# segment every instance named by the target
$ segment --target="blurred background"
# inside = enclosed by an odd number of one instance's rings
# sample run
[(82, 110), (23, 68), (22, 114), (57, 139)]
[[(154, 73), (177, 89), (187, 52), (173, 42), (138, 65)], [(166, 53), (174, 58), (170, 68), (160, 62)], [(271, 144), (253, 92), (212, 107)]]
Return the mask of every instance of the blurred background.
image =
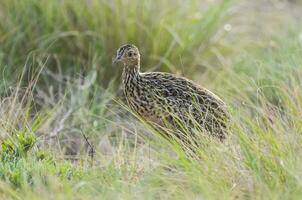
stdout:
[[(141, 50), (142, 62), (141, 71), (164, 71), (187, 77), (218, 94), (228, 104), (237, 128), (246, 135), (258, 135), (262, 131), (267, 132), (268, 128), (259, 122), (269, 122), (273, 132), (290, 132), (297, 133), (301, 130), (302, 94), (302, 2), (298, 0), (193, 0), (189, 1), (177, 0), (77, 0), (0, 0), (0, 70), (1, 74), (0, 89), (1, 96), (0, 115), (1, 139), (6, 138), (23, 130), (31, 130), (37, 137), (38, 147), (48, 149), (58, 157), (76, 160), (86, 156), (91, 149), (83, 137), (83, 133), (91, 140), (98, 155), (96, 159), (105, 166), (113, 162), (119, 166), (127, 163), (127, 156), (139, 161), (142, 167), (162, 162), (155, 154), (161, 149), (165, 149), (165, 143), (158, 142), (149, 131), (131, 115), (124, 104), (121, 81), (122, 66), (113, 67), (111, 63), (117, 49), (125, 43), (133, 43)], [(284, 140), (301, 150), (297, 142), (302, 140), (300, 135), (293, 134), (293, 138)], [(247, 186), (246, 191), (254, 191)], [(252, 149), (256, 147), (246, 145)]]
[[(242, 63), (239, 67), (238, 62), (243, 62), (245, 56), (251, 56), (256, 47), (260, 51), (268, 53), (280, 45), (286, 45), (284, 41), (279, 45), (279, 41), (287, 38), (299, 43), (299, 36), (301, 17), (301, 2), (292, 0), (263, 0), (254, 2), (244, 1), (193, 0), (188, 3), (181, 1), (103, 1), (96, 0), (70, 1), (45, 1), (25, 0), (21, 2), (12, 0), (13, 1), (1, 1), (1, 58), (1, 64), (6, 78), (12, 79), (25, 68), (29, 75), (42, 65), (46, 68), (42, 72), (43, 77), (47, 77), (47, 71), (64, 76), (77, 77), (84, 77), (89, 73), (95, 72), (97, 81), (105, 87), (116, 80), (120, 74), (120, 69), (114, 69), (111, 65), (111, 60), (119, 46), (126, 43), (132, 43), (138, 46), (142, 53), (143, 71), (158, 70), (182, 74), (201, 81), (203, 75), (211, 71), (217, 74), (226, 69), (237, 71), (244, 67)], [(253, 67), (245, 67), (244, 72), (251, 71)]]

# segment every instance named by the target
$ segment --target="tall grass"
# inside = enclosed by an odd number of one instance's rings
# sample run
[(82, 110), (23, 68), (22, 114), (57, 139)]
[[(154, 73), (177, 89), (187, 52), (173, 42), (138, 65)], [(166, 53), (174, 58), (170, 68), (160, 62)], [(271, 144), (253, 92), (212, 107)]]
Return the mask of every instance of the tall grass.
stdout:
[[(109, 1), (97, 0), (83, 1), (5, 0), (0, 2), (0, 58), (1, 80), (0, 128), (1, 132), (0, 195), (2, 199), (289, 199), (301, 199), (302, 195), (302, 87), (301, 29), (298, 25), (301, 15), (298, 11), (299, 2), (272, 1), (263, 2), (225, 1), (212, 2), (195, 0), (188, 3), (181, 1), (129, 1), (123, 0)], [(159, 70), (182, 74), (211, 89), (227, 102), (231, 115), (231, 132), (226, 142), (221, 143), (211, 138), (202, 137), (193, 157), (188, 157), (181, 146), (175, 142), (168, 141), (144, 121), (137, 120), (124, 104), (119, 84), (120, 68), (111, 68), (111, 59), (119, 45), (130, 42), (135, 44), (142, 50), (143, 70)]]
[[(140, 47), (144, 58), (144, 63), (148, 63), (149, 67), (165, 70), (176, 70), (175, 66), (186, 66), (186, 72), (189, 68), (194, 70), (200, 59), (193, 56), (191, 52), (200, 55), (207, 51), (212, 36), (226, 13), (229, 1), (211, 5), (202, 3), (198, 1), (192, 1), (187, 5), (180, 1), (125, 1), (121, 0), (113, 1), (80, 1), (76, 3), (72, 1), (50, 1), (27, 0), (22, 2), (16, 1), (1, 1), (1, 23), (0, 27), (2, 58), (11, 68), (22, 67), (29, 54), (33, 54), (37, 57), (46, 56), (51, 57), (49, 67), (53, 68), (62, 67), (63, 72), (81, 72), (93, 69), (98, 71), (99, 79), (106, 83), (115, 78), (114, 71), (111, 67), (111, 60), (117, 48), (122, 44), (131, 42)], [(192, 58), (197, 61), (192, 62)]]

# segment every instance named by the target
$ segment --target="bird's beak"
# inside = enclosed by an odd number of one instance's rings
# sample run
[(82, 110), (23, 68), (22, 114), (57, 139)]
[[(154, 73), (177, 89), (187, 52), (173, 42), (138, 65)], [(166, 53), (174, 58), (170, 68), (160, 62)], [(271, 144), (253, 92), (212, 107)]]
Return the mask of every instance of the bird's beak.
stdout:
[(114, 65), (121, 61), (121, 56), (116, 56), (116, 57), (112, 59), (112, 64)]

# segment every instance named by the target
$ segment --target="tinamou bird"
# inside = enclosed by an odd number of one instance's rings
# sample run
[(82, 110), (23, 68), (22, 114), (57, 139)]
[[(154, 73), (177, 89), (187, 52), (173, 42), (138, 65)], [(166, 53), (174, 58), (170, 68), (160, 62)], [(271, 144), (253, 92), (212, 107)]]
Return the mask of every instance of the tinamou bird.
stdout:
[[(122, 62), (124, 66), (122, 78), (124, 86), (124, 92), (128, 104), (131, 109), (145, 120), (161, 127), (171, 127), (179, 133), (182, 132), (193, 134), (194, 130), (201, 130), (209, 135), (217, 137), (221, 140), (225, 139), (227, 132), (227, 128), (228, 114), (226, 104), (217, 96), (208, 90), (200, 86), (185, 78), (176, 76), (172, 74), (159, 72), (154, 72), (140, 73), (140, 54), (138, 48), (130, 43), (122, 46), (117, 50), (117, 54), (112, 63)], [(177, 134), (177, 138), (183, 139), (181, 134)]]

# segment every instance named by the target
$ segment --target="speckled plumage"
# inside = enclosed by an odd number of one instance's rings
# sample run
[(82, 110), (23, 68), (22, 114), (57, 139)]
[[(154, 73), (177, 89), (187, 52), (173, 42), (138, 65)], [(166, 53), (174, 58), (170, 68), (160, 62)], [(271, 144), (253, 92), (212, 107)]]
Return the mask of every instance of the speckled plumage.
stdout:
[(122, 61), (124, 64), (123, 77), (124, 91), (125, 95), (130, 108), (146, 120), (153, 122), (161, 126), (164, 126), (168, 124), (177, 129), (180, 129), (180, 123), (188, 128), (188, 130), (195, 128), (200, 128), (205, 130), (212, 135), (224, 140), (227, 130), (226, 124), (228, 115), (225, 103), (218, 97), (210, 91), (195, 84), (191, 81), (182, 77), (178, 77), (172, 74), (159, 72), (141, 73), (140, 70), (140, 55), (138, 49), (133, 45), (123, 45), (117, 52), (117, 56), (115, 61)]

